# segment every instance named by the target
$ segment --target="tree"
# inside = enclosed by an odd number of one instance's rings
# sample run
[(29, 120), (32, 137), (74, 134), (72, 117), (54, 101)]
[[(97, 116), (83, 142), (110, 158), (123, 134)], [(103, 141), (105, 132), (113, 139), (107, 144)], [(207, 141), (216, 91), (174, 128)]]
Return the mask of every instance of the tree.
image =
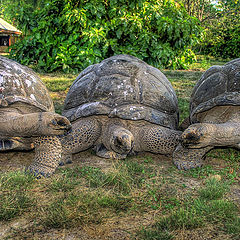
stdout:
[(181, 2), (183, 3), (185, 8), (190, 16), (193, 16), (198, 18), (200, 22), (202, 22), (206, 20), (211, 14), (212, 7), (211, 0), (182, 0)]
[(216, 10), (215, 18), (208, 22), (206, 26), (202, 43), (201, 43), (204, 53), (209, 53), (213, 55), (218, 57), (229, 58), (233, 58), (240, 57), (240, 50), (239, 52), (240, 46), (240, 0), (219, 0), (215, 6)]
[(183, 68), (196, 57), (190, 49), (196, 40), (200, 31), (200, 27), (196, 18), (189, 16), (183, 6), (177, 4), (172, 0), (135, 0), (133, 1), (123, 0), (48, 0), (41, 9), (30, 12), (25, 9), (19, 12), (15, 20), (22, 24), (27, 24), (25, 28), (29, 30), (26, 37), (20, 42), (13, 46), (10, 56), (24, 64), (34, 64), (38, 67), (46, 71), (54, 71), (60, 69), (67, 71), (77, 71), (113, 55), (123, 53), (133, 55), (142, 59), (152, 65), (160, 67)]
[(32, 28), (31, 23), (34, 18), (31, 14), (34, 15), (34, 11), (38, 8), (43, 7), (46, 1), (44, 0), (0, 0), (0, 17), (15, 25), (24, 32), (26, 32)]

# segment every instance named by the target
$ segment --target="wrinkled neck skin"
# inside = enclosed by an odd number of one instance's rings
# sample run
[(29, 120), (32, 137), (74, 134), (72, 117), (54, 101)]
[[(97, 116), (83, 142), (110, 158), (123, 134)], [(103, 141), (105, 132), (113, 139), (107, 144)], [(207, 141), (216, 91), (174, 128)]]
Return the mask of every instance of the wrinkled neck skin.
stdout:
[(42, 123), (38, 120), (42, 118), (39, 115), (42, 113), (35, 113), (20, 115), (22, 114), (17, 114), (9, 113), (11, 114), (6, 114), (5, 117), (1, 117), (0, 126), (0, 134), (3, 136), (13, 136), (11, 137), (20, 136), (24, 137), (27, 136), (38, 136), (40, 127), (39, 123)]
[(240, 122), (230, 121), (225, 123), (219, 124), (209, 124), (205, 123), (204, 126), (206, 127), (208, 131), (208, 135), (209, 139), (208, 144), (212, 146), (232, 146), (236, 145), (240, 143)]
[(19, 137), (45, 136), (49, 136), (51, 135), (55, 136), (63, 133), (70, 128), (70, 122), (66, 118), (59, 115), (53, 112), (41, 112), (25, 113), (21, 114), (17, 109), (12, 108), (0, 108), (0, 133), (2, 136)]
[[(20, 136), (18, 137), (26, 136), (30, 136), (29, 132), (30, 134), (35, 132), (37, 128), (36, 123), (36, 121), (30, 122), (27, 117), (28, 116), (19, 113), (16, 109), (12, 108), (1, 108), (0, 111), (0, 132), (1, 136), (10, 137)], [(37, 114), (34, 118), (38, 118)]]

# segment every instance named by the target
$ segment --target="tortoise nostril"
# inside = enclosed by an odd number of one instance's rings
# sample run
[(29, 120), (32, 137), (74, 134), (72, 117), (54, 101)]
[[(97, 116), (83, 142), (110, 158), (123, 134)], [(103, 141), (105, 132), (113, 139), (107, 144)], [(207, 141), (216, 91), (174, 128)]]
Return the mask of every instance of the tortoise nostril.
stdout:
[(184, 138), (180, 139), (183, 140), (181, 141), (186, 143), (189, 142), (197, 142), (200, 138), (200, 136), (198, 134), (194, 133), (189, 133), (185, 135)]
[(118, 137), (115, 137), (114, 140), (115, 145), (117, 146), (121, 146), (122, 144), (122, 143)]
[(57, 122), (57, 124), (61, 126), (67, 126), (68, 124), (62, 119)]
[(50, 122), (54, 125), (57, 125), (57, 121), (54, 119)]
[(196, 138), (196, 135), (192, 133), (189, 133), (186, 137), (187, 139), (192, 140)]
[(66, 130), (70, 130), (71, 129), (71, 125), (67, 120), (63, 119), (54, 119), (53, 121), (52, 119), (52, 124), (58, 127), (62, 127), (66, 129)]

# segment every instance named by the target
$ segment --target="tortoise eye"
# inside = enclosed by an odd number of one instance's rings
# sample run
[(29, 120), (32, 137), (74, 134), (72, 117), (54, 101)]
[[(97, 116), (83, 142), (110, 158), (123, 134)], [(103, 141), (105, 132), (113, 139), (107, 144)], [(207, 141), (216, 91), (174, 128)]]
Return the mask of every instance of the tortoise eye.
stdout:
[(50, 122), (54, 125), (57, 125), (57, 123), (55, 119)]

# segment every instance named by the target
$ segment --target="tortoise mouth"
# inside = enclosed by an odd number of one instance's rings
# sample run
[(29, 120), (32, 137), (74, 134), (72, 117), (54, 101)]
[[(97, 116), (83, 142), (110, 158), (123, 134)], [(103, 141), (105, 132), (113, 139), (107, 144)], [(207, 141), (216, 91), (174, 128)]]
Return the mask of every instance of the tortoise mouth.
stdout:
[(12, 140), (6, 139), (0, 139), (0, 151), (5, 151), (15, 149), (14, 145), (13, 147), (14, 143)]
[(201, 147), (200, 143), (186, 143), (182, 142), (182, 146), (186, 148), (201, 148)]
[(189, 138), (185, 138), (180, 140), (180, 141), (182, 145), (183, 146), (187, 148), (201, 148), (200, 136), (190, 136)]
[(34, 148), (31, 138), (25, 138), (13, 137), (15, 138), (1, 139), (0, 140), (0, 152), (2, 151), (19, 150), (30, 150)]
[(129, 153), (133, 148), (134, 142), (132, 139), (129, 143), (129, 136), (126, 135), (125, 137), (124, 135), (120, 138), (116, 136), (113, 137), (113, 143), (111, 147), (113, 151), (114, 151), (120, 154), (125, 154)]
[(113, 150), (118, 153), (122, 154), (124, 153), (128, 153), (132, 150), (133, 146), (133, 141), (130, 142), (130, 144), (126, 144), (128, 143), (124, 142), (124, 138), (123, 136), (123, 141), (120, 141), (118, 137), (114, 137), (113, 143), (114, 141), (114, 143), (112, 148), (115, 148), (111, 150)]
[(60, 118), (58, 119), (53, 119), (50, 124), (51, 128), (55, 130), (62, 130), (69, 131), (71, 129), (71, 125), (69, 121), (66, 119), (67, 120)]

